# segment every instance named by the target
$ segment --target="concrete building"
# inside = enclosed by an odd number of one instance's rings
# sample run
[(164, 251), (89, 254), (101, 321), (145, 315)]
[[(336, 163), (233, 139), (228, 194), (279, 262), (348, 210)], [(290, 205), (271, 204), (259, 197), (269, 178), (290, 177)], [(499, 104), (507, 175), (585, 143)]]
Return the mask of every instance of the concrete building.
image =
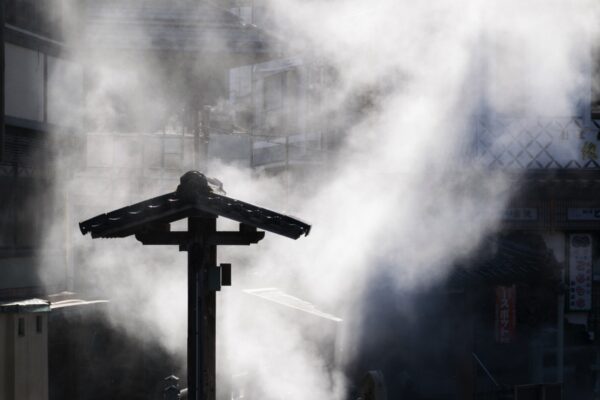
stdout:
[[(0, 292), (0, 329), (1, 342), (0, 397), (8, 399), (126, 398), (162, 397), (162, 378), (176, 369), (162, 350), (147, 351), (146, 345), (111, 330), (101, 312), (103, 304), (77, 300), (73, 291), (89, 290), (77, 280), (86, 272), (71, 243), (81, 206), (109, 208), (109, 202), (129, 201), (124, 197), (174, 188), (182, 172), (207, 163), (208, 155), (231, 162), (247, 162), (249, 151), (247, 136), (231, 129), (232, 123), (214, 113), (206, 119), (206, 108), (225, 109), (218, 103), (229, 96), (228, 70), (233, 67), (263, 61), (274, 51), (268, 44), (267, 36), (255, 27), (249, 26), (225, 8), (206, 2), (178, 1), (127, 1), (103, 2), (8, 0), (0, 8), (2, 68), (0, 118), (2, 153), (0, 159)], [(139, 62), (153, 66), (149, 69), (130, 68)], [(131, 93), (148, 93), (147, 97), (130, 97)], [(121, 83), (104, 90), (108, 81)], [(143, 80), (129, 79), (143, 72)], [(98, 198), (98, 192), (105, 193), (104, 200)]]
[[(71, 112), (73, 105), (80, 102), (82, 94), (81, 81), (81, 68), (72, 60), (60, 34), (63, 23), (58, 2), (9, 1), (4, 5), (2, 46), (3, 86), (4, 100), (2, 112), (2, 157), (0, 164), (1, 234), (1, 254), (0, 263), (3, 273), (0, 297), (22, 297), (38, 295), (51, 287), (53, 291), (64, 290), (64, 280), (58, 276), (55, 281), (42, 284), (37, 276), (38, 253), (45, 239), (40, 233), (46, 228), (44, 216), (61, 206), (54, 203), (54, 199), (40, 195), (48, 188), (52, 186), (56, 177), (51, 165), (57, 139), (66, 140), (76, 131), (78, 122)], [(52, 268), (63, 263), (65, 248), (58, 243), (47, 247), (43, 267)], [(67, 99), (60, 96), (66, 85), (71, 94)]]
[[(442, 303), (441, 307), (423, 311), (434, 323), (426, 323), (419, 329), (402, 334), (403, 325), (388, 329), (386, 336), (368, 339), (362, 361), (355, 366), (357, 376), (380, 362), (394, 388), (389, 394), (393, 398), (447, 398), (448, 393), (455, 393), (457, 398), (596, 398), (600, 392), (598, 339), (600, 282), (600, 203), (598, 199), (600, 176), (600, 131), (598, 105), (598, 56), (592, 55), (584, 72), (584, 88), (570, 99), (577, 107), (566, 116), (544, 111), (539, 117), (528, 117), (526, 95), (519, 104), (507, 105), (518, 112), (495, 112), (482, 101), (470, 124), (471, 142), (465, 153), (489, 171), (502, 171), (514, 179), (513, 187), (519, 187), (504, 213), (500, 230), (487, 251), (497, 256), (474, 260), (466, 273), (459, 269), (439, 291), (445, 292), (440, 301), (439, 293), (431, 294), (426, 303)], [(311, 87), (316, 80), (321, 91), (326, 85), (326, 75), (317, 75), (310, 58), (299, 56), (236, 68), (231, 71), (231, 100), (239, 114), (253, 114), (248, 130), (252, 131), (252, 166), (271, 171), (325, 170), (328, 151), (344, 125), (312, 126), (289, 119), (289, 108), (295, 109), (310, 122)], [(274, 28), (260, 1), (238, 1), (233, 11), (250, 22), (263, 21), (266, 27)], [(516, 321), (507, 337), (498, 337), (499, 304), (509, 298), (516, 301), (507, 312)], [(396, 299), (383, 299), (373, 310), (373, 325), (377, 318), (390, 321), (401, 317), (382, 311), (392, 308)], [(399, 348), (394, 361), (390, 353), (400, 334), (411, 349)], [(523, 77), (529, 61), (513, 65), (516, 83)], [(413, 368), (411, 380), (397, 372), (409, 365)], [(455, 332), (448, 335), (439, 325), (456, 324)], [(385, 290), (385, 282), (373, 289), (375, 299)], [(417, 345), (426, 336), (433, 351)], [(437, 376), (432, 372), (436, 363), (442, 372)], [(489, 66), (490, 81), (495, 79), (493, 66)], [(356, 112), (366, 111), (359, 103)], [(327, 71), (322, 65), (316, 70)]]

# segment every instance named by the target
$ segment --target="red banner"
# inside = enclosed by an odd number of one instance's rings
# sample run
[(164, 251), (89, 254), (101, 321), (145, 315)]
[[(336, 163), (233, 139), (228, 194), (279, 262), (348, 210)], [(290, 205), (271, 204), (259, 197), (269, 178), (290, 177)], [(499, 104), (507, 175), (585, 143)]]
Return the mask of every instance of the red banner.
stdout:
[(497, 286), (495, 292), (496, 296), (495, 313), (495, 335), (497, 343), (510, 343), (514, 341), (516, 332), (516, 288), (513, 284), (512, 286)]

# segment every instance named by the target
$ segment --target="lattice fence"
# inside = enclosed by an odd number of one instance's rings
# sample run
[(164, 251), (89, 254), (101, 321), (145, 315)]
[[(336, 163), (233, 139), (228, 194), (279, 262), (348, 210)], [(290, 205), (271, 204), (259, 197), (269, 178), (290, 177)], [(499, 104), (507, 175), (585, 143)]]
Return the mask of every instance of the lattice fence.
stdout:
[(581, 118), (576, 117), (556, 118), (517, 118), (501, 117), (485, 118), (481, 117), (475, 120), (475, 128), (476, 136), (475, 151), (477, 158), (486, 165), (495, 168), (512, 168), (523, 169), (600, 168), (599, 158), (600, 136), (600, 129), (592, 122), (587, 123)]

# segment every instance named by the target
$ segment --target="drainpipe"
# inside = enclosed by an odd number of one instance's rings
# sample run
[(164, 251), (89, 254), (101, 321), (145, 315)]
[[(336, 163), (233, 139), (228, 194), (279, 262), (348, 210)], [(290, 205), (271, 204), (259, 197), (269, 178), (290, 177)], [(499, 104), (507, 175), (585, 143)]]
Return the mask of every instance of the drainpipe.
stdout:
[(5, 21), (5, 2), (2, 0), (0, 3), (0, 161), (4, 159), (5, 122), (4, 124), (5, 106), (5, 37), (4, 33)]
[(564, 325), (565, 303), (565, 289), (563, 279), (564, 273), (564, 269), (561, 269), (561, 281), (559, 285), (557, 300), (557, 333), (556, 370), (556, 382), (562, 384), (564, 381)]

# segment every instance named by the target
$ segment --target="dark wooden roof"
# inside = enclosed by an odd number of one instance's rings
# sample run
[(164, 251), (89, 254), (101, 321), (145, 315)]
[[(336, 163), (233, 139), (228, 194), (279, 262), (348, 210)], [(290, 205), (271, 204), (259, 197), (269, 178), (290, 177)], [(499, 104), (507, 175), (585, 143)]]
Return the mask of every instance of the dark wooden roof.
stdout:
[(100, 215), (80, 223), (80, 230), (84, 235), (89, 232), (93, 238), (112, 238), (125, 237), (139, 233), (161, 224), (167, 224), (187, 217), (208, 215), (214, 217), (220, 216), (237, 221), (245, 225), (260, 229), (295, 239), (310, 232), (310, 225), (292, 217), (281, 214), (219, 194), (219, 187), (215, 184), (216, 180), (207, 179), (204, 175), (196, 171), (190, 171), (182, 176), (181, 182), (176, 191), (156, 197)]

